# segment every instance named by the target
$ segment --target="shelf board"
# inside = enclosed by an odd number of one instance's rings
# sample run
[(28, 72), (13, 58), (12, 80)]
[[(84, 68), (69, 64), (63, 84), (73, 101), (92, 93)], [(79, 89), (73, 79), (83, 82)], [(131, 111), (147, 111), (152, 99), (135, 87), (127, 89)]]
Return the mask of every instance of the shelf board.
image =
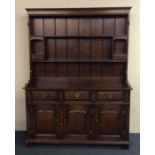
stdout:
[(59, 39), (64, 39), (62, 38), (67, 39), (92, 39), (96, 38), (94, 39), (107, 38), (113, 38), (113, 36), (111, 35), (102, 35), (100, 36), (31, 36), (30, 39), (32, 40), (36, 39), (37, 40), (41, 40), (42, 39), (43, 41), (44, 37), (46, 39), (50, 38)]
[(44, 39), (44, 37), (42, 36), (31, 36), (30, 39), (31, 41), (35, 40), (38, 41), (36, 40), (40, 41), (43, 41)]
[(109, 35), (105, 36), (43, 36), (46, 38), (44, 39), (49, 38), (64, 39), (62, 38), (67, 39), (96, 39), (109, 38), (113, 38), (113, 36), (107, 36)]
[(40, 62), (51, 63), (49, 62), (54, 63), (97, 63), (112, 62), (126, 62), (126, 60), (32, 60), (32, 62)]
[(95, 36), (91, 35), (90, 37), (90, 35), (86, 36), (52, 36), (54, 35), (50, 36), (52, 35), (48, 36), (36, 36), (32, 35), (31, 37), (30, 35), (30, 40), (42, 40), (50, 38), (59, 39), (98, 39), (109, 38), (113, 38), (113, 40), (127, 40), (127, 35), (118, 36), (110, 35), (105, 35)]
[(122, 36), (115, 36), (114, 35), (113, 40), (127, 40), (128, 39), (126, 35)]

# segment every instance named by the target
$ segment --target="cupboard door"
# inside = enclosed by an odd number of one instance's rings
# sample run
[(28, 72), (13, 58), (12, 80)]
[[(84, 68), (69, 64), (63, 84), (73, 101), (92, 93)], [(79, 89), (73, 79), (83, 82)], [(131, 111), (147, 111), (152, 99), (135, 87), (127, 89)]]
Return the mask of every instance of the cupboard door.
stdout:
[(96, 121), (96, 127), (97, 137), (100, 139), (115, 139), (119, 139), (121, 138), (121, 134), (123, 129), (123, 122), (122, 111), (122, 107), (121, 105), (101, 104), (97, 104)]
[(91, 130), (91, 121), (89, 115), (89, 105), (82, 101), (66, 101), (64, 107), (64, 131), (66, 138), (71, 139), (77, 139), (75, 138), (82, 139), (87, 139), (88, 137), (88, 135)]
[(60, 115), (61, 113), (59, 108), (58, 105), (54, 104), (37, 104), (29, 106), (29, 110), (31, 111), (31, 118), (29, 120), (33, 126), (30, 126), (30, 130), (33, 129), (33, 137), (36, 138), (55, 138), (59, 136), (60, 120)]

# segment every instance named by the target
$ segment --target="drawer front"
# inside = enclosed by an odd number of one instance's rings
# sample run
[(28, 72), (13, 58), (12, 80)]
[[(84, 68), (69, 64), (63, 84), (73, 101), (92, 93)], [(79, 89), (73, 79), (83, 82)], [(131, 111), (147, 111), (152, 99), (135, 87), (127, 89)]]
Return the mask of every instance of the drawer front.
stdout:
[(123, 92), (121, 91), (117, 91), (113, 92), (109, 91), (100, 91), (98, 92), (97, 93), (97, 100), (110, 100), (108, 101), (113, 100), (115, 101), (116, 100), (123, 100)]
[(89, 91), (65, 91), (64, 94), (64, 100), (76, 100), (74, 101), (79, 100), (89, 100), (90, 99), (90, 95)]
[(35, 100), (57, 100), (58, 98), (58, 92), (56, 91), (32, 91), (32, 99)]

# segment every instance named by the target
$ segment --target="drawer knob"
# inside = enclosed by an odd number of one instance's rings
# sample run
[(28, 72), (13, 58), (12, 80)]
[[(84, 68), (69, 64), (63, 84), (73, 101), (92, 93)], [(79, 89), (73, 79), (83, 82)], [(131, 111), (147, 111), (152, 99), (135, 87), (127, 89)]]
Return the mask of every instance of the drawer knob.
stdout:
[(43, 98), (46, 99), (48, 96), (48, 94), (43, 94)]
[(110, 99), (112, 99), (112, 94), (109, 94), (108, 97)]
[(77, 93), (74, 95), (76, 99), (79, 99), (80, 95), (81, 94)]

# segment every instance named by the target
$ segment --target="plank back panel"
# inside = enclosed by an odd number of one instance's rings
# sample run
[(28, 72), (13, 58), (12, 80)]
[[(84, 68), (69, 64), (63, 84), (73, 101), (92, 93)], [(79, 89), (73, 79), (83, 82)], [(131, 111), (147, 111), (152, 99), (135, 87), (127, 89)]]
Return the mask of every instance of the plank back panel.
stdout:
[(66, 35), (66, 27), (67, 23), (66, 25), (66, 19), (56, 18), (56, 26), (55, 24), (56, 28), (56, 35), (60, 36), (58, 35), (62, 36), (60, 35)]
[(44, 21), (44, 35), (46, 36), (55, 35), (56, 30), (55, 29), (55, 19), (53, 18), (45, 18)]
[(55, 60), (56, 58), (56, 41), (53, 39), (46, 39), (45, 42), (46, 55), (46, 59), (51, 60)]
[(79, 22), (78, 18), (71, 18), (67, 19), (67, 32), (68, 36), (78, 36), (79, 28)]
[[(32, 76), (37, 77), (37, 76), (54, 77), (107, 77), (120, 76), (123, 80), (125, 76), (126, 64), (126, 59), (123, 58), (127, 56), (127, 40), (120, 38), (128, 36), (127, 35), (128, 17), (125, 13), (125, 15), (120, 15), (86, 16), (87, 17), (78, 16), (50, 17), (46, 16), (34, 17), (30, 18), (31, 22), (30, 29), (30, 37), (33, 36), (34, 38), (31, 42), (31, 46), (32, 60), (46, 60), (46, 62), (33, 62), (34, 66), (32, 66)], [(112, 62), (116, 59), (119, 62)], [(121, 59), (124, 60), (124, 63), (120, 61)], [(107, 59), (110, 62), (106, 62)]]

